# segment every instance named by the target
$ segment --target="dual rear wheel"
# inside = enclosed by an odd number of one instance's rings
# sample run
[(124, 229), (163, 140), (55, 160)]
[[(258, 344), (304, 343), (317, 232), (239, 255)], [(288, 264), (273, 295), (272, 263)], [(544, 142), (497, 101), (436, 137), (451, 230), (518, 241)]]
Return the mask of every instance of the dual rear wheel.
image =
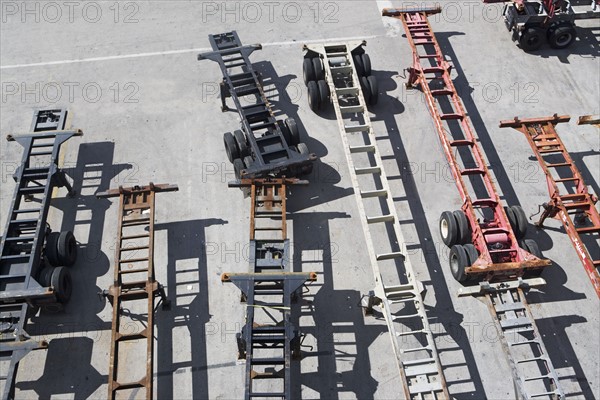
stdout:
[(563, 49), (569, 47), (576, 39), (577, 34), (573, 23), (566, 21), (553, 24), (546, 29), (540, 26), (530, 26), (525, 28), (519, 35), (519, 44), (523, 50), (528, 52), (538, 50), (546, 39), (551, 48), (557, 49)]
[(38, 276), (38, 283), (45, 287), (53, 287), (56, 298), (60, 304), (68, 302), (71, 296), (73, 287), (71, 275), (69, 267), (73, 266), (77, 259), (77, 243), (72, 231), (65, 231), (63, 232), (50, 232), (46, 237), (44, 249), (44, 254), (49, 264), (41, 270)]
[[(322, 59), (317, 56), (312, 57), (305, 57), (303, 61), (303, 78), (308, 90), (308, 103), (310, 108), (315, 112), (325, 110), (331, 102), (331, 92), (328, 84), (325, 78), (325, 70)], [(369, 56), (360, 48), (355, 50), (352, 55), (352, 59), (365, 100), (368, 105), (377, 105), (379, 92), (378, 83), (376, 79), (372, 74), (371, 62)]]
[[(456, 280), (460, 282), (466, 282), (470, 277), (465, 273), (465, 269), (471, 266), (476, 262), (480, 255), (476, 248), (471, 242), (472, 238), (470, 225), (466, 216), (462, 210), (455, 210), (454, 212), (446, 211), (441, 214), (439, 222), (439, 231), (443, 241), (450, 249), (449, 261), (451, 273)], [(525, 213), (521, 206), (516, 205), (504, 208), (512, 229), (522, 248), (538, 258), (543, 258), (542, 254), (537, 243), (532, 239), (523, 239), (527, 232), (528, 223)], [(541, 273), (542, 269), (527, 270), (523, 277), (532, 277), (537, 276)]]
[(372, 74), (371, 62), (369, 56), (364, 51), (353, 55), (353, 59), (357, 74), (359, 78), (361, 87), (365, 100), (368, 105), (376, 105), (378, 101), (379, 91), (377, 79)]
[(303, 61), (303, 74), (304, 82), (308, 90), (308, 99), (309, 107), (315, 112), (325, 109), (331, 100), (329, 86), (325, 80), (325, 73), (322, 60), (318, 57), (306, 57)]

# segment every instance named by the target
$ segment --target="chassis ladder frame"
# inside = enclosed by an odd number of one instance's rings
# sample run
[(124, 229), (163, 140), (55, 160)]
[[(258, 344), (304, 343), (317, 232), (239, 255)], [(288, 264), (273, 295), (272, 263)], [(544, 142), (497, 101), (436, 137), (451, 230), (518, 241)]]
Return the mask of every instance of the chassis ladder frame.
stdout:
[[(380, 306), (388, 328), (405, 398), (412, 399), (426, 398), (445, 399), (450, 398), (438, 354), (423, 303), (421, 282), (417, 281), (409, 259), (405, 251), (406, 242), (400, 229), (399, 221), (391, 192), (368, 112), (353, 57), (353, 51), (365, 45), (365, 40), (345, 43), (312, 44), (303, 46), (307, 53), (306, 57), (315, 56), (321, 58), (330, 92), (349, 168), (366, 243), (367, 250), (375, 281), (375, 287), (363, 304), (367, 314), (371, 314), (375, 305)], [(390, 238), (390, 243), (397, 243), (400, 249), (394, 252), (377, 254), (370, 225), (392, 222), (394, 239)], [(406, 282), (399, 285), (388, 285), (384, 283), (385, 277), (392, 270), (380, 268), (381, 263), (389, 260), (394, 260), (403, 264)], [(381, 207), (381, 215), (368, 216), (365, 207), (365, 200), (375, 198), (384, 199), (388, 210)], [(381, 188), (376, 190), (365, 190), (360, 184), (358, 175), (370, 175), (381, 182)], [(367, 154), (375, 159), (375, 166), (356, 168), (354, 157)], [(363, 145), (351, 146), (349, 142), (349, 135), (362, 132), (367, 134)], [(361, 125), (346, 125), (345, 120), (353, 116), (360, 116), (363, 120)], [(417, 347), (407, 348), (401, 345), (409, 340), (408, 335), (421, 344)], [(410, 328), (400, 324), (411, 317), (417, 328)], [(340, 105), (340, 99), (349, 100), (354, 104), (344, 106)], [(413, 359), (407, 361), (408, 353), (412, 353)], [(342, 59), (337, 64), (334, 59)], [(398, 275), (395, 268), (394, 275)]]
[[(434, 121), (436, 129), (451, 171), (463, 203), (461, 208), (467, 218), (471, 234), (471, 241), (478, 251), (479, 257), (473, 264), (465, 269), (467, 276), (477, 275), (488, 281), (498, 278), (513, 278), (522, 276), (525, 269), (540, 269), (552, 264), (549, 260), (541, 259), (521, 248), (509, 221), (494, 184), (485, 159), (460, 98), (450, 76), (451, 66), (445, 59), (428, 20), (427, 15), (440, 12), (440, 7), (421, 9), (383, 9), (383, 15), (401, 19), (413, 53), (413, 65), (407, 69), (409, 73), (407, 87), (420, 86), (425, 96), (427, 106)], [(464, 180), (465, 176), (479, 176), (487, 197), (473, 199)], [(456, 153), (459, 148), (468, 150), (475, 163), (473, 167), (466, 165), (462, 168)], [(482, 212), (487, 209), (493, 213), (493, 219), (485, 219), (480, 222), (476, 214), (476, 208)], [(442, 112), (442, 104), (449, 105), (453, 112)], [(457, 126), (463, 136), (456, 138)], [(422, 61), (429, 60), (430, 66), (423, 66)], [(442, 88), (432, 89), (431, 83)], [(426, 54), (420, 54), (419, 48), (423, 49)], [(440, 103), (440, 99), (444, 99), (448, 103)], [(450, 125), (453, 120), (458, 125)]]
[[(102, 293), (111, 301), (113, 308), (112, 319), (111, 348), (109, 370), (108, 399), (116, 399), (117, 391), (136, 388), (146, 388), (146, 399), (150, 400), (153, 396), (154, 319), (155, 295), (160, 295), (163, 309), (168, 307), (170, 302), (167, 297), (163, 287), (155, 279), (154, 259), (154, 237), (155, 193), (160, 192), (178, 191), (177, 185), (151, 183), (142, 187), (137, 186), (126, 188), (121, 187), (96, 194), (97, 198), (119, 197), (119, 218), (117, 235), (117, 245), (114, 269), (114, 283), (108, 290)], [(117, 381), (121, 376), (119, 368), (119, 356), (120, 344), (128, 341), (146, 339), (146, 351), (145, 376), (137, 381), (123, 382)], [(134, 333), (123, 333), (119, 331), (122, 314), (122, 307), (125, 302), (147, 299), (147, 322), (146, 327), (143, 331)], [(141, 274), (146, 273), (146, 280), (130, 280), (126, 278), (128, 273)], [(143, 229), (147, 234), (127, 235), (128, 228), (134, 227), (138, 230)], [(134, 258), (137, 251), (147, 251), (147, 257)], [(126, 262), (134, 263), (135, 269), (125, 269)], [(133, 246), (126, 245), (127, 240), (140, 240)]]
[[(222, 72), (223, 78), (220, 84), (220, 93), (223, 112), (229, 110), (226, 101), (226, 97), (231, 97), (239, 115), (243, 131), (250, 147), (250, 152), (254, 160), (251, 165), (245, 165), (245, 169), (240, 171), (240, 178), (260, 178), (269, 175), (285, 174), (291, 176), (301, 172), (309, 173), (312, 167), (312, 163), (317, 157), (313, 154), (303, 154), (291, 148), (292, 144), (287, 142), (281, 126), (277, 120), (266, 97), (259, 74), (255, 71), (249, 59), (251, 53), (262, 48), (261, 44), (243, 45), (236, 31), (219, 34), (209, 35), (209, 40), (213, 51), (197, 55), (198, 60), (208, 59), (218, 63)], [(250, 104), (242, 106), (241, 97), (254, 95), (257, 101), (250, 101), (245, 98)], [(232, 73), (232, 69), (241, 69), (242, 73)]]
[[(53, 286), (46, 287), (45, 282), (40, 282), (38, 275), (45, 262), (43, 252), (45, 238), (50, 231), (47, 220), (54, 187), (67, 187), (69, 197), (75, 196), (75, 192), (66, 178), (66, 174), (59, 166), (59, 156), (62, 145), (71, 137), (84, 135), (80, 130), (64, 130), (67, 123), (67, 109), (46, 109), (36, 111), (33, 117), (30, 134), (20, 135), (8, 135), (6, 140), (18, 142), (24, 149), (20, 165), (13, 177), (17, 183), (8, 214), (5, 231), (1, 239), (0, 250), (0, 362), (9, 364), (8, 370), (0, 372), (0, 381), (3, 385), (1, 392), (3, 400), (13, 398), (19, 362), (32, 350), (47, 349), (47, 341), (34, 341), (26, 331), (30, 311), (39, 305), (47, 305), (59, 303)], [(22, 207), (22, 203), (33, 200), (35, 195), (41, 196), (34, 199), (40, 203), (38, 208)], [(37, 157), (50, 156), (50, 162), (42, 167), (36, 164)]]
[[(300, 357), (301, 334), (291, 320), (291, 307), (305, 281), (316, 281), (316, 272), (291, 272), (290, 258), (290, 243), (287, 237), (286, 208), (287, 185), (309, 183), (295, 179), (245, 179), (228, 185), (232, 187), (250, 188), (251, 201), (250, 232), (250, 271), (246, 273), (224, 273), (221, 277), (222, 282), (232, 282), (242, 291), (242, 301), (247, 303), (246, 320), (241, 332), (237, 334), (238, 358), (246, 363), (245, 399), (270, 397), (292, 400), (291, 385), (291, 359)], [(254, 387), (258, 380), (271, 380), (273, 385), (263, 385), (258, 390)], [(258, 238), (261, 232), (271, 232), (270, 238), (266, 239)], [(260, 318), (266, 315), (271, 323), (265, 323)], [(277, 357), (272, 354), (273, 350), (277, 350)], [(275, 317), (276, 312), (280, 312), (280, 318)]]
[[(523, 289), (545, 284), (542, 278), (523, 280), (520, 276), (524, 268), (538, 268), (550, 265), (550, 261), (540, 259), (520, 248), (496, 190), (461, 101), (450, 77), (451, 66), (444, 58), (428, 20), (427, 15), (440, 12), (440, 7), (417, 9), (383, 9), (383, 15), (401, 19), (413, 52), (413, 66), (409, 68), (408, 88), (419, 84), (425, 95), (427, 106), (434, 120), (436, 129), (463, 202), (462, 208), (471, 226), (472, 240), (480, 255), (476, 263), (466, 269), (466, 273), (489, 271), (478, 287), (463, 287), (458, 295), (475, 295), (482, 294), (500, 334), (501, 343), (509, 364), (517, 398), (527, 400), (544, 396), (556, 399), (564, 399), (564, 393), (526, 300)], [(501, 232), (510, 243), (510, 247), (503, 252), (511, 256), (511, 262), (498, 263), (489, 250), (486, 235), (491, 233), (490, 238)], [(481, 175), (489, 198), (472, 200), (462, 177), (471, 174)], [(478, 167), (461, 170), (452, 148), (469, 147)], [(490, 224), (480, 226), (475, 214), (475, 206), (488, 207), (494, 211), (494, 221)], [(464, 137), (450, 140), (450, 129), (446, 130), (442, 121), (448, 120), (458, 120)], [(446, 97), (456, 112), (444, 114), (437, 110), (437, 98)], [(500, 271), (500, 277), (505, 278), (506, 271), (517, 270), (517, 279), (490, 282), (490, 278), (496, 278), (496, 273)], [(430, 89), (429, 82), (440, 79), (445, 86), (440, 89)], [(434, 53), (419, 54), (417, 46), (433, 48)], [(431, 67), (423, 67), (420, 60), (430, 60)]]
[(557, 400), (565, 398), (558, 376), (549, 357), (541, 336), (535, 323), (535, 319), (526, 300), (525, 293), (531, 288), (545, 285), (545, 279), (539, 278), (521, 279), (496, 283), (482, 282), (477, 286), (467, 287), (460, 290), (458, 295), (463, 296), (471, 295), (483, 297), (483, 302), (487, 305), (497, 330), (502, 348), (507, 358), (514, 384), (515, 393), (517, 399), (531, 400), (541, 398), (549, 398)]
[[(567, 150), (556, 129), (556, 125), (570, 121), (570, 116), (555, 116), (529, 119), (520, 119), (516, 117), (512, 120), (500, 121), (500, 128), (511, 127), (524, 134), (534, 154), (546, 177), (547, 186), (550, 198), (549, 202), (543, 204), (543, 210), (538, 221), (534, 224), (541, 228), (546, 218), (558, 219), (563, 225), (565, 230), (571, 241), (598, 296), (600, 297), (600, 258), (594, 259), (585, 244), (581, 239), (581, 234), (588, 234), (595, 235), (596, 241), (600, 232), (600, 216), (595, 206), (598, 199), (596, 195), (590, 194), (581, 174)], [(561, 193), (558, 183), (573, 182), (573, 193)], [(561, 161), (552, 163), (546, 160), (545, 156), (562, 157)], [(555, 178), (552, 172), (558, 173), (559, 169), (564, 172), (559, 179)], [(589, 118), (582, 121), (590, 124), (595, 122), (593, 118)], [(582, 226), (588, 218), (593, 226)]]

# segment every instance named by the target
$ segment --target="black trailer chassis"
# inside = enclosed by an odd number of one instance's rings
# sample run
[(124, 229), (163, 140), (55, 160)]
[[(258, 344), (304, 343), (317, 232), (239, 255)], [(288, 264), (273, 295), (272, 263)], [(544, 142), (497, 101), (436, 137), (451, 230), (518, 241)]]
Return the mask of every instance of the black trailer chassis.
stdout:
[(297, 125), (293, 118), (277, 120), (266, 97), (259, 75), (254, 69), (248, 57), (255, 50), (263, 48), (260, 44), (243, 46), (236, 31), (219, 34), (208, 35), (213, 51), (197, 55), (199, 60), (209, 59), (218, 63), (224, 76), (221, 85), (222, 112), (228, 110), (225, 99), (230, 96), (241, 119), (241, 129), (224, 133), (224, 144), (229, 161), (233, 163), (237, 180), (268, 177), (295, 177), (308, 174), (312, 171), (312, 162), (316, 159), (316, 155), (310, 153), (306, 144), (301, 142)]
[(35, 314), (40, 306), (54, 310), (61, 309), (71, 296), (72, 286), (69, 267), (75, 263), (77, 255), (77, 245), (72, 232), (52, 232), (47, 220), (52, 194), (55, 187), (66, 187), (71, 197), (75, 194), (64, 173), (58, 166), (61, 145), (70, 138), (83, 135), (80, 130), (64, 130), (68, 111), (61, 110), (42, 110), (35, 112), (30, 133), (16, 136), (8, 135), (6, 140), (19, 142), (24, 148), (21, 164), (13, 177), (17, 183), (8, 214), (6, 226), (0, 245), (0, 386), (3, 400), (14, 398), (14, 386), (19, 361), (32, 350), (46, 348), (48, 343), (32, 340), (26, 331), (28, 319)]

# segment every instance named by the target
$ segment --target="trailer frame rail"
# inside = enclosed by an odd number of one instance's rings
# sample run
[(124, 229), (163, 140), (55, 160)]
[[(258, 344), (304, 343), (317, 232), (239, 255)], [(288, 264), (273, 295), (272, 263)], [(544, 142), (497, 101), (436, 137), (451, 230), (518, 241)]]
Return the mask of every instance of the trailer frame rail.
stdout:
[[(362, 301), (366, 314), (372, 314), (375, 306), (379, 306), (384, 316), (392, 343), (392, 347), (405, 398), (416, 399), (450, 399), (446, 382), (423, 302), (421, 282), (417, 281), (410, 261), (406, 254), (406, 243), (400, 228), (398, 217), (367, 107), (368, 103), (363, 92), (370, 83), (365, 76), (364, 49), (365, 41), (353, 41), (344, 43), (307, 44), (305, 58), (312, 59), (311, 65), (322, 66), (333, 104), (356, 198), (368, 256), (375, 280), (375, 288)], [(361, 61), (363, 75), (359, 74), (356, 65)], [(385, 231), (384, 239), (377, 236)], [(372, 158), (372, 162), (366, 162), (365, 157)], [(389, 284), (395, 281), (399, 284)]]
[[(451, 64), (446, 61), (428, 20), (427, 15), (439, 12), (439, 7), (421, 10), (383, 9), (383, 15), (393, 17), (401, 20), (413, 52), (413, 64), (407, 70), (409, 74), (406, 87), (420, 86), (424, 94), (427, 106), (434, 121), (439, 138), (462, 201), (461, 210), (443, 213), (440, 219), (440, 232), (445, 244), (451, 248), (450, 262), (453, 275), (460, 283), (475, 278), (491, 281), (498, 279), (510, 279), (522, 276), (529, 270), (538, 275), (543, 268), (552, 264), (549, 260), (543, 259), (521, 240), (525, 235), (527, 223), (522, 210), (519, 206), (503, 208), (502, 204), (478, 141), (450, 76)], [(472, 190), (467, 185), (465, 178), (469, 178)]]
[[(557, 124), (569, 122), (570, 117), (566, 115), (560, 116), (556, 114), (549, 117), (522, 119), (516, 117), (512, 120), (500, 121), (500, 128), (510, 127), (524, 134), (535, 156), (545, 175), (550, 200), (542, 204), (543, 210), (535, 226), (542, 227), (546, 218), (558, 219), (563, 225), (565, 230), (571, 241), (598, 296), (600, 297), (600, 254), (594, 259), (581, 235), (585, 235), (598, 241), (600, 230), (600, 216), (595, 206), (599, 198), (595, 194), (589, 193), (588, 188), (582, 176), (558, 134), (556, 128)], [(584, 118), (583, 123), (595, 124), (598, 119), (591, 118)], [(561, 190), (558, 184), (562, 184), (565, 188)]]
[[(119, 217), (114, 269), (114, 283), (102, 294), (109, 299), (113, 307), (112, 318), (110, 364), (109, 362), (108, 399), (116, 399), (118, 391), (142, 388), (146, 390), (145, 399), (153, 399), (154, 318), (155, 300), (157, 294), (164, 309), (168, 308), (170, 304), (163, 287), (155, 280), (154, 254), (155, 193), (178, 191), (177, 185), (150, 183), (146, 186), (121, 187), (96, 194), (98, 198), (119, 197)], [(119, 359), (121, 346), (145, 339), (146, 349), (145, 374), (141, 379), (123, 382), (124, 376), (130, 375), (126, 364), (123, 369)], [(143, 300), (147, 302), (145, 327), (140, 329), (130, 324), (123, 324), (123, 319), (132, 313), (134, 309), (126, 308), (123, 304)]]

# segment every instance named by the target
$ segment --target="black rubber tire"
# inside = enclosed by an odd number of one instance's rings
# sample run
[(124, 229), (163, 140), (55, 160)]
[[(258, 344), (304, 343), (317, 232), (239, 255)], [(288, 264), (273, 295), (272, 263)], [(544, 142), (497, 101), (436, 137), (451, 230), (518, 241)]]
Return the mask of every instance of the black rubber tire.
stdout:
[(545, 36), (543, 28), (539, 27), (529, 27), (524, 30), (521, 34), (519, 38), (519, 43), (521, 47), (524, 51), (529, 52), (537, 50), (542, 46)]
[(471, 237), (469, 225), (468, 221), (466, 216), (462, 210), (454, 210), (453, 214), (457, 222), (457, 231), (458, 229), (457, 243), (462, 244), (466, 244), (471, 242)]
[(313, 81), (308, 82), (307, 86), (308, 90), (308, 99), (309, 107), (316, 113), (319, 109), (320, 104), (319, 101), (319, 92), (317, 83), (313, 80)]
[(70, 272), (68, 268), (64, 267), (58, 267), (54, 269), (51, 278), (51, 285), (54, 289), (56, 297), (60, 303), (64, 303), (68, 302), (71, 296), (72, 292), (72, 282)]
[(323, 67), (323, 63), (321, 59), (317, 57), (316, 57), (312, 59), (313, 68), (315, 75), (313, 76), (315, 76), (314, 80), (316, 81), (323, 80), (325, 76), (324, 68)]
[(451, 247), (449, 258), (449, 263), (451, 272), (454, 278), (459, 282), (463, 282), (467, 279), (467, 275), (465, 273), (465, 268), (469, 266), (468, 263), (469, 262), (466, 250), (462, 245), (457, 244)]
[(46, 237), (46, 241), (44, 249), (44, 254), (48, 260), (51, 265), (55, 267), (60, 266), (60, 262), (58, 252), (58, 241), (60, 234), (59, 232), (50, 232)]
[(239, 158), (237, 158), (233, 160), (233, 161), (234, 172), (237, 180), (241, 179), (241, 171), (245, 169), (244, 162)]
[(577, 34), (575, 28), (572, 24), (564, 24), (548, 30), (548, 42), (551, 47), (555, 49), (563, 49), (569, 47), (576, 39)]
[(327, 108), (327, 107), (330, 103), (330, 90), (328, 85), (326, 81), (324, 80), (320, 80), (317, 82), (319, 93), (319, 97), (320, 109), (323, 110)]
[(517, 235), (518, 227), (516, 217), (512, 208), (506, 206), (505, 205), (504, 210), (506, 214), (510, 225), (515, 235)]
[(285, 124), (286, 123), (282, 120), (278, 120), (277, 122), (284, 138), (289, 147), (290, 143), (291, 145), (291, 138), (289, 130)]
[(315, 73), (312, 60), (311, 58), (304, 58), (303, 63), (303, 77), (305, 85), (307, 85), (311, 81), (315, 81)]
[(367, 77), (362, 76), (362, 77), (358, 78), (360, 79), (360, 84), (366, 104), (369, 105), (371, 104), (371, 90)]
[(250, 155), (250, 149), (247, 141), (245, 135), (242, 130), (235, 130), (233, 134), (239, 153), (240, 158), (243, 158), (249, 155)]
[(297, 149), (299, 153), (303, 155), (307, 155), (310, 154), (308, 147), (306, 144), (301, 142), (297, 144)]
[(254, 160), (251, 156), (245, 156), (243, 160), (244, 166), (247, 170), (248, 167), (249, 169), (252, 164), (253, 164)]
[(376, 105), (378, 101), (379, 92), (378, 83), (376, 77), (370, 74), (367, 78), (370, 94), (369, 105)]
[(40, 272), (37, 280), (39, 284), (43, 287), (47, 287), (51, 286), (51, 277), (54, 270), (54, 267), (44, 267)]
[(300, 175), (308, 175), (312, 173), (313, 169), (313, 163), (303, 165), (300, 169)]
[(355, 54), (357, 55), (353, 55), (353, 59), (356, 71), (358, 76), (361, 77), (365, 76), (364, 66), (363, 63), (362, 58), (360, 54)]
[(77, 243), (75, 237), (71, 231), (65, 231), (60, 233), (58, 240), (58, 248), (57, 248), (59, 260), (61, 266), (69, 267), (75, 264), (77, 257)]
[(439, 226), (440, 235), (443, 241), (446, 246), (451, 247), (458, 243), (458, 225), (453, 213), (449, 211), (445, 211), (440, 215)]
[(370, 76), (372, 72), (371, 63), (370, 58), (368, 54), (365, 53), (361, 55), (361, 59), (365, 76)]
[(235, 139), (232, 133), (230, 132), (226, 132), (223, 137), (225, 149), (227, 156), (229, 161), (232, 162), (240, 156), (239, 151), (236, 144)]
[(290, 145), (296, 145), (301, 142), (300, 141), (300, 136), (298, 127), (296, 122), (295, 119), (291, 118), (287, 118), (284, 122), (289, 132), (290, 136), (290, 143), (287, 144)]
[(475, 246), (471, 243), (468, 243), (463, 245), (464, 248), (467, 254), (468, 262), (469, 266), (471, 266), (476, 262), (479, 257), (479, 254)]
[(525, 237), (528, 227), (527, 218), (524, 211), (521, 206), (515, 205), (510, 207), (515, 216), (516, 224), (516, 229), (514, 232), (517, 239), (521, 239)]

